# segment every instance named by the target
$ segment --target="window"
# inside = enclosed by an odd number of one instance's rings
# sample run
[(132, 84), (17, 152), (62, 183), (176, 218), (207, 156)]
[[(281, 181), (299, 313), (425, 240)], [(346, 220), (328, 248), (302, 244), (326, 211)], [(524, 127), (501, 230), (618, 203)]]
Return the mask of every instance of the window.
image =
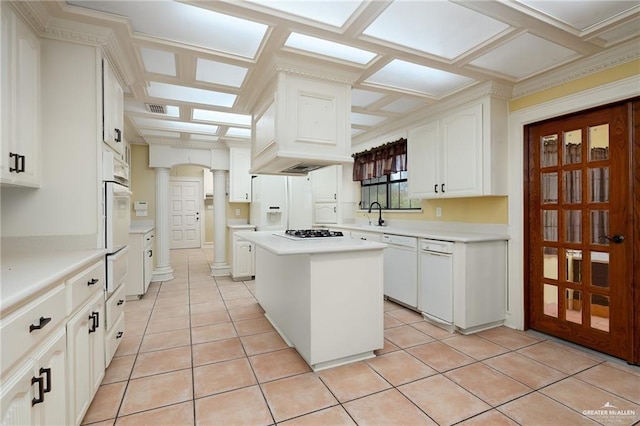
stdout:
[(379, 202), (383, 209), (390, 210), (403, 210), (420, 209), (421, 204), (419, 199), (409, 199), (407, 184), (407, 171), (400, 171), (402, 172), (393, 173), (375, 178), (362, 180), (361, 183), (361, 197), (360, 208), (364, 210), (368, 209), (371, 204), (376, 201)]

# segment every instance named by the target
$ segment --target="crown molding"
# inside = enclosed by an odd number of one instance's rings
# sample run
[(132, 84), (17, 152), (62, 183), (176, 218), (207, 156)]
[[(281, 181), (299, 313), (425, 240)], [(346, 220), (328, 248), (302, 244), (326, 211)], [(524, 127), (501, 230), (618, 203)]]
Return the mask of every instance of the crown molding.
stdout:
[(513, 99), (517, 99), (573, 81), (581, 78), (586, 77), (640, 58), (640, 51), (637, 38), (619, 46), (549, 72), (524, 82), (515, 84), (513, 92)]

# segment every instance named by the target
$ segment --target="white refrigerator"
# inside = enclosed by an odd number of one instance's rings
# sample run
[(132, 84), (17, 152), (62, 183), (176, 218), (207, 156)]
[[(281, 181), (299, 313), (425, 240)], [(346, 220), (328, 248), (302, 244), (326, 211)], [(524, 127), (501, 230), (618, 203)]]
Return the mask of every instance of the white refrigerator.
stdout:
[(255, 225), (257, 231), (296, 229), (311, 229), (313, 220), (312, 193), (310, 178), (306, 176), (292, 176), (258, 175), (252, 178), (252, 199), (250, 209), (250, 224)]

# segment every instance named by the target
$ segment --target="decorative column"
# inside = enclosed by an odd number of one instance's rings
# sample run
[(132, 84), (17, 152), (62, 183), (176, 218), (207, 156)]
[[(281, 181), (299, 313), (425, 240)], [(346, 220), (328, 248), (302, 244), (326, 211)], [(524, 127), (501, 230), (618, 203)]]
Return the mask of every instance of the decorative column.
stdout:
[(159, 167), (155, 168), (156, 174), (156, 212), (155, 235), (156, 242), (155, 267), (152, 278), (153, 282), (173, 280), (173, 273), (173, 269), (170, 263), (170, 199), (169, 176), (170, 168)]
[(211, 276), (226, 276), (230, 275), (230, 269), (226, 259), (226, 219), (225, 184), (226, 172), (223, 170), (213, 170), (213, 200), (214, 206), (213, 217), (214, 239), (214, 252), (213, 263), (211, 266)]

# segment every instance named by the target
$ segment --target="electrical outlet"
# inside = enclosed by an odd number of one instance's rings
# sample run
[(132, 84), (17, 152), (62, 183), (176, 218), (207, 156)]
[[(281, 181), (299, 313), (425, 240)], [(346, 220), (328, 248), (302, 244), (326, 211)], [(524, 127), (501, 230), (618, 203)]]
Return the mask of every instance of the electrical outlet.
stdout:
[(442, 211), (441, 207), (436, 207), (436, 217), (441, 217), (442, 215)]
[(240, 210), (241, 209), (235, 209), (235, 216), (238, 217), (239, 217), (241, 213)]

